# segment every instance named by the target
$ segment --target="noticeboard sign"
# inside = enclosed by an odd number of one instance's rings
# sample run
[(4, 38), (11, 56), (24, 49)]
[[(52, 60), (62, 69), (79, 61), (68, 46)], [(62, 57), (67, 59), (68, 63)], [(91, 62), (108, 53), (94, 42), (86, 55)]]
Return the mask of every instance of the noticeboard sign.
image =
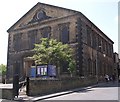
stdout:
[(54, 77), (56, 76), (56, 66), (52, 65), (41, 65), (37, 66), (37, 76), (41, 76)]
[(56, 76), (56, 66), (52, 65), (48, 65), (48, 76), (52, 76), (52, 77)]
[(47, 76), (47, 65), (39, 65), (41, 66), (37, 66), (37, 76)]
[(31, 66), (30, 77), (36, 77), (36, 66)]

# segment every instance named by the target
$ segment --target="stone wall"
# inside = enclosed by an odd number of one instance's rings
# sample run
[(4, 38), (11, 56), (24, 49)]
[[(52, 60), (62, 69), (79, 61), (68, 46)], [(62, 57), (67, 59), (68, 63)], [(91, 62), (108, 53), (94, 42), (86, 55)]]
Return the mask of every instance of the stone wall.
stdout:
[(44, 95), (58, 92), (72, 89), (86, 86), (91, 85), (96, 83), (96, 79), (92, 77), (86, 78), (82, 77), (84, 78), (74, 77), (70, 78), (72, 77), (68, 78), (66, 78), (58, 80), (59, 79), (47, 79), (31, 78), (29, 79), (29, 83), (28, 90), (29, 90), (27, 94), (31, 96), (38, 95)]
[(0, 88), (0, 99), (9, 99), (9, 100), (13, 99), (13, 89), (11, 88), (12, 89), (6, 88)]
[[(77, 20), (76, 22), (76, 20), (77, 16), (75, 15), (71, 16), (70, 16), (62, 18), (58, 18), (57, 20), (55, 19), (50, 20), (46, 20), (46, 22), (41, 24), (37, 23), (33, 28), (32, 26), (24, 29), (19, 30), (19, 29), (13, 32), (10, 32), (9, 37), (9, 50), (8, 54), (9, 52), (7, 71), (7, 79), (9, 79), (13, 77), (13, 74), (18, 73), (19, 75), (19, 77), (21, 77), (25, 76), (26, 67), (24, 65), (24, 58), (29, 57), (27, 56), (31, 57), (33, 54), (33, 53), (29, 47), (31, 46), (31, 42), (30, 44), (29, 41), (30, 38), (28, 37), (29, 33), (29, 32), (34, 31), (32, 32), (36, 31), (36, 33), (31, 33), (37, 36), (35, 38), (35, 43), (39, 43), (41, 41), (39, 41), (42, 37), (42, 30), (46, 32), (46, 28), (50, 28), (50, 32), (49, 33), (51, 38), (56, 39), (59, 41), (60, 40), (59, 36), (60, 37), (59, 25), (61, 25), (68, 24), (69, 32), (69, 41), (72, 45), (73, 44), (76, 42), (76, 32), (75, 34), (76, 28), (75, 29), (76, 25)], [(19, 50), (17, 52), (14, 47), (15, 43), (14, 38), (17, 35), (21, 36), (20, 38), (18, 37), (19, 40), (21, 37), (20, 45), (21, 45)], [(16, 70), (16, 66), (15, 68), (16, 64), (18, 64), (18, 66)], [(22, 46), (23, 45), (25, 46)]]

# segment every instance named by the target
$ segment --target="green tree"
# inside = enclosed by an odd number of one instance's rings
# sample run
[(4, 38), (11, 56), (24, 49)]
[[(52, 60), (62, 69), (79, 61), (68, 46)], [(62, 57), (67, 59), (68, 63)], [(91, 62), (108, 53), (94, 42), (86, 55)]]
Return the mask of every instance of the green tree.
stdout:
[(69, 64), (69, 68), (68, 69), (71, 74), (71, 78), (72, 77), (75, 70), (76, 64), (74, 60), (70, 60)]
[(62, 44), (62, 42), (58, 42), (58, 41), (54, 39), (43, 38), (42, 37), (41, 42), (40, 44), (35, 44), (35, 48), (32, 50), (36, 53), (33, 55), (33, 59), (34, 59), (36, 64), (52, 64), (57, 66), (58, 67), (62, 67), (63, 63), (61, 62), (68, 62), (69, 64), (68, 63), (69, 67), (68, 65), (69, 68), (68, 68), (71, 73), (73, 72), (74, 69), (75, 71), (75, 62), (73, 58), (73, 51), (71, 47), (67, 44)]
[(0, 75), (4, 76), (5, 74), (6, 76), (6, 65), (2, 64), (0, 66)]

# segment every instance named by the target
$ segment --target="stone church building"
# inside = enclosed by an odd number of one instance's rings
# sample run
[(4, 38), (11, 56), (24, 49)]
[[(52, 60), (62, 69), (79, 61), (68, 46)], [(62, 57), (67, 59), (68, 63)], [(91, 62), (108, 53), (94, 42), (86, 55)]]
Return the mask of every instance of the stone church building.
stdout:
[[(109, 38), (95, 25), (84, 15), (81, 12), (64, 8), (50, 5), (41, 3), (38, 3), (31, 9), (12, 26), (8, 29), (9, 36), (8, 41), (8, 50), (7, 71), (7, 78), (8, 80), (13, 78), (13, 75), (18, 74), (20, 79), (22, 79), (29, 74), (29, 69), (32, 64), (33, 64), (33, 60), (29, 60), (31, 59), (27, 58), (33, 55), (33, 53), (32, 49), (34, 48), (34, 44), (40, 42), (40, 38), (45, 38), (47, 37), (56, 39), (61, 42), (70, 44), (73, 49), (74, 49), (74, 53), (77, 65), (76, 69), (76, 73), (78, 76), (82, 76), (86, 77), (91, 76), (98, 76), (98, 78), (107, 74), (111, 75), (114, 71), (113, 65), (113, 41)], [(61, 75), (65, 73), (66, 73), (67, 70), (65, 66), (61, 71)]]

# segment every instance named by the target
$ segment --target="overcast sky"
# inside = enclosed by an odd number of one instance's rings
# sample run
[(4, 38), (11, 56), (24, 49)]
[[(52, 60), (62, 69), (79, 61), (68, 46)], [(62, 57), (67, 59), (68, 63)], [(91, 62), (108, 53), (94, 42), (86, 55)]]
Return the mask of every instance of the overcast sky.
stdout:
[(7, 62), (7, 51), (8, 35), (7, 30), (16, 22), (28, 11), (35, 5), (39, 2), (53, 5), (58, 6), (75, 10), (82, 12), (85, 16), (89, 19), (106, 34), (109, 38), (113, 40), (114, 44), (114, 51), (117, 52), (118, 52), (118, 0), (1, 0), (0, 3), (0, 11), (1, 15), (0, 20), (0, 64), (6, 64)]

